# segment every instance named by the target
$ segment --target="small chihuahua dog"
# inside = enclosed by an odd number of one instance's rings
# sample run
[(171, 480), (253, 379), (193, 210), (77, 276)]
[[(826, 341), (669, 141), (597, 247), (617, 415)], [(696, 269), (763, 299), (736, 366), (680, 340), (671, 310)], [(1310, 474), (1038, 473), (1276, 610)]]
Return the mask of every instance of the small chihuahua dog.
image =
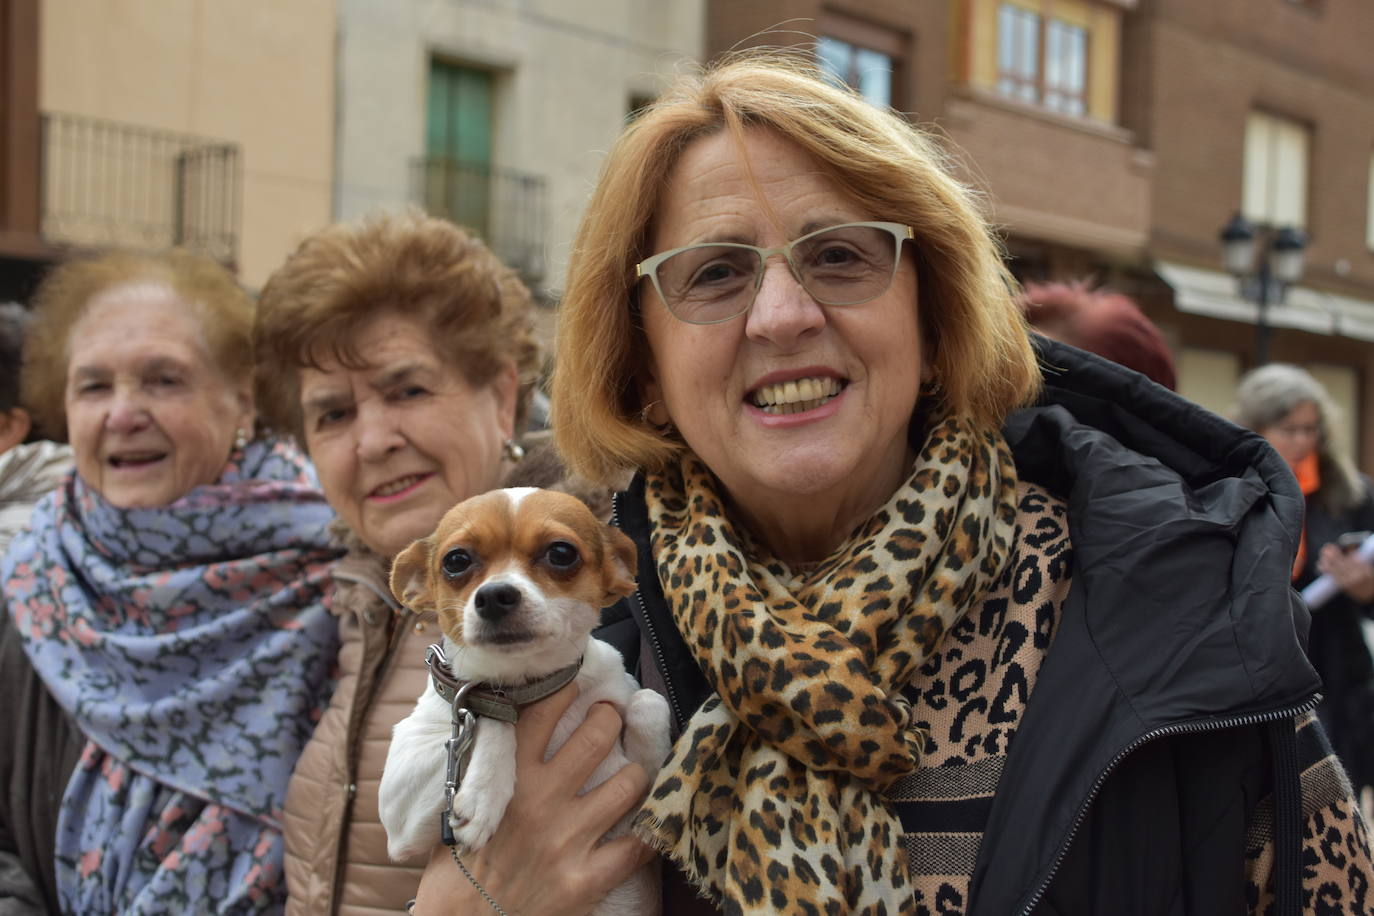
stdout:
[[(557, 672), (567, 672), (560, 682), (575, 678), (580, 694), (555, 728), (545, 759), (563, 744), (594, 702), (614, 704), (624, 722), (621, 740), (582, 789), (594, 787), (632, 760), (653, 777), (669, 753), (669, 711), (666, 699), (634, 682), (616, 649), (590, 635), (602, 609), (634, 591), (635, 544), (618, 529), (600, 522), (578, 498), (562, 493), (530, 487), (491, 491), (458, 504), (443, 517), (433, 535), (415, 542), (394, 559), (389, 586), (397, 599), (413, 611), (436, 611), (444, 635), (443, 648), (450, 667), (446, 701), (442, 674), (433, 676), (411, 714), (395, 726), (379, 790), (379, 811), (392, 859), (403, 860), (432, 849), (440, 839), (448, 755), (444, 743), (452, 734), (454, 687), (518, 697), (522, 689)], [(448, 815), (454, 839), (463, 850), (478, 850), (490, 839), (515, 791), (515, 728), (512, 721), (479, 713), (469, 759)], [(651, 864), (611, 892), (596, 912), (604, 914), (652, 913), (658, 910), (657, 868)], [(606, 836), (627, 832), (633, 811)]]

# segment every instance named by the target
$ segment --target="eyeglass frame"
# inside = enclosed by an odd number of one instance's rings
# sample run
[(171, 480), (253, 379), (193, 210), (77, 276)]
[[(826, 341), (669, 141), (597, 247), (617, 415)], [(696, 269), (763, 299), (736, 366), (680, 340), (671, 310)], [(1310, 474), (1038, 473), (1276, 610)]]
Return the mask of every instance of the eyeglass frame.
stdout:
[[(805, 234), (781, 246), (769, 248), (734, 242), (701, 242), (682, 246), (650, 256), (635, 265), (636, 282), (648, 276), (665, 307), (674, 319), (693, 325), (713, 325), (733, 320), (751, 311), (761, 286), (768, 259), (774, 255), (782, 254), (794, 279), (817, 304), (836, 307), (845, 307), (863, 304), (879, 297), (889, 289), (900, 265), (902, 241), (914, 240), (914, 229), (909, 225), (895, 222), (877, 221), (858, 221), (824, 227)], [(808, 289), (792, 259), (792, 251), (795, 246), (807, 240), (826, 233), (845, 228), (871, 228), (880, 229), (891, 234), (895, 243), (895, 252), (892, 271), (885, 286), (870, 297), (850, 302), (828, 302), (819, 298)], [(693, 321), (679, 316), (662, 290), (657, 271), (660, 264), (685, 251), (707, 247), (723, 247), (753, 251), (759, 255), (760, 268), (755, 275), (753, 295), (740, 311), (726, 317), (707, 321)]]
[(1324, 433), (1324, 426), (1322, 421), (1312, 424), (1290, 424), (1282, 422), (1263, 428), (1265, 433), (1276, 433), (1288, 439), (1300, 437), (1309, 437), (1320, 440)]

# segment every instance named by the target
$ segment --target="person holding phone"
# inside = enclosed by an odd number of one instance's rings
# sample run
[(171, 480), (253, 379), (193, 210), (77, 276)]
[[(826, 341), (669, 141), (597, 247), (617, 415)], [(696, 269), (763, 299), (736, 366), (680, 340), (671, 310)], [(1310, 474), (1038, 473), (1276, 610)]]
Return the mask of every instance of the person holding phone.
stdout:
[(1374, 528), (1374, 489), (1333, 446), (1330, 426), (1335, 409), (1325, 388), (1308, 372), (1294, 365), (1274, 363), (1247, 372), (1238, 386), (1235, 420), (1265, 437), (1292, 468), (1306, 499), (1304, 532), (1292, 573), (1294, 586), (1301, 589), (1323, 574), (1330, 576), (1340, 591), (1313, 612), (1307, 653), (1324, 681), (1323, 700), (1317, 711), (1357, 791), (1374, 788), (1374, 660), (1363, 637), (1361, 619), (1374, 616), (1374, 568), (1356, 556), (1356, 549)]

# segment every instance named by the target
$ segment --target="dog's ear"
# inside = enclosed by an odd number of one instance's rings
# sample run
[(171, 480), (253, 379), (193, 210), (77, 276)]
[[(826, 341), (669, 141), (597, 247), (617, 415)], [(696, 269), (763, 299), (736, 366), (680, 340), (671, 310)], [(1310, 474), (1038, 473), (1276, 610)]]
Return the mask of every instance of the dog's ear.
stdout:
[(415, 541), (393, 559), (389, 582), (392, 594), (402, 605), (417, 613), (434, 610), (434, 602), (428, 586), (428, 568), (430, 556), (430, 539), (424, 538)]
[(605, 570), (605, 584), (606, 592), (602, 600), (602, 607), (609, 606), (621, 598), (626, 597), (634, 592), (637, 566), (637, 549), (633, 541), (618, 528), (606, 524), (603, 528), (603, 545), (606, 557)]

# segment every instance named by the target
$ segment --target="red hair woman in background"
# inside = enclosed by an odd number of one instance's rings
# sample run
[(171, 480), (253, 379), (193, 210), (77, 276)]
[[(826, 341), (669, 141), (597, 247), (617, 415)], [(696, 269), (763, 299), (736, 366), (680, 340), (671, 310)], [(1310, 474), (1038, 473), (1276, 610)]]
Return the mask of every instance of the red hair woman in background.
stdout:
[(1172, 354), (1162, 334), (1129, 297), (1106, 289), (1089, 287), (1083, 280), (1069, 283), (1028, 283), (1017, 300), (1032, 328), (1043, 335), (1093, 353), (1141, 373), (1170, 390), (1176, 390), (1176, 374)]

